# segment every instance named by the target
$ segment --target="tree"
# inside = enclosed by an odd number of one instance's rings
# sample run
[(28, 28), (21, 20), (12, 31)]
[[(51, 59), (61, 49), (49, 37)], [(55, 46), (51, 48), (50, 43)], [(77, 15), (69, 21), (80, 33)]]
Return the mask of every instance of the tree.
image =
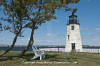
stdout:
[[(55, 12), (56, 7), (57, 8), (63, 7), (67, 6), (65, 5), (71, 3), (75, 3), (79, 1), (80, 0), (73, 0), (75, 1), (71, 0), (62, 0), (64, 1), (60, 0), (46, 0), (46, 4), (45, 2), (41, 2), (43, 1), (41, 0), (39, 4), (38, 5), (38, 6), (33, 4), (30, 8), (30, 5), (29, 8), (33, 11), (28, 12), (27, 15), (27, 16), (30, 21), (31, 22), (27, 24), (27, 27), (31, 28), (32, 31), (31, 32), (30, 40), (29, 41), (27, 47), (23, 50), (21, 55), (19, 56), (23, 56), (28, 49), (32, 46), (34, 42), (34, 38), (33, 37), (35, 29), (37, 29), (41, 24), (46, 22), (47, 21), (52, 20), (50, 19), (54, 19), (57, 17), (54, 16)], [(37, 6), (37, 8), (34, 12), (34, 10)], [(35, 3), (33, 1), (30, 3)], [(27, 12), (29, 10), (28, 8)]]
[[(8, 3), (10, 4), (6, 6), (4, 5), (5, 9), (9, 15), (13, 16), (12, 18), (16, 18), (14, 20), (15, 24), (14, 25), (18, 25), (20, 24), (21, 26), (22, 24), (23, 18), (25, 18), (27, 23), (24, 22), (24, 27), (22, 28), (30, 28), (31, 30), (31, 34), (30, 39), (28, 43), (27, 48), (26, 46), (24, 50), (23, 50), (21, 55), (20, 56), (20, 57), (24, 55), (27, 50), (32, 46), (34, 42), (34, 37), (33, 39), (34, 33), (34, 32), (37, 28), (38, 30), (38, 28), (41, 24), (47, 22), (45, 21), (50, 21), (51, 19), (55, 19), (56, 17), (55, 15), (54, 17), (55, 11), (55, 9), (63, 7), (64, 8), (66, 8), (66, 4), (67, 5), (70, 3), (76, 3), (80, 1), (78, 0), (12, 0), (12, 1)], [(16, 41), (15, 40), (13, 44), (12, 48), (13, 47)], [(6, 7), (8, 6), (10, 5), (11, 6), (9, 10), (9, 7)], [(14, 5), (17, 3), (18, 7)], [(13, 15), (10, 14), (14, 14), (14, 17)], [(19, 24), (16, 24), (18, 22)], [(20, 34), (19, 30), (18, 31)], [(13, 23), (12, 21), (11, 23)], [(7, 9), (8, 8), (8, 11)]]
[[(24, 14), (25, 16), (25, 10), (21, 9), (23, 8), (20, 9), (20, 7), (23, 7), (18, 3), (20, 2), (16, 2), (12, 0), (10, 3), (11, 4), (4, 3), (3, 6), (4, 4), (5, 15), (8, 15), (8, 18), (2, 18), (3, 21), (7, 21), (9, 24), (4, 26), (5, 31), (6, 30), (10, 30), (9, 31), (15, 34), (15, 36), (13, 40), (12, 45), (3, 53), (0, 55), (2, 56), (11, 50), (14, 46), (17, 40), (18, 36), (22, 37), (21, 36), (22, 29), (24, 28), (25, 21), (26, 23), (25, 19)], [(13, 6), (12, 7), (12, 5), (13, 5)]]
[(2, 24), (0, 22), (0, 31), (2, 31)]

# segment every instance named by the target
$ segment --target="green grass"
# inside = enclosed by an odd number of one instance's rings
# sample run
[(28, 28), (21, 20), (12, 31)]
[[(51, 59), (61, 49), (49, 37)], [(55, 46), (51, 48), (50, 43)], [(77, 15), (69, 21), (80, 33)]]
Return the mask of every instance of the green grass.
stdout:
[(95, 59), (100, 60), (100, 54), (96, 53), (70, 53), (70, 55), (75, 56), (82, 57)]
[[(46, 56), (46, 59), (44, 60), (28, 60), (33, 57), (33, 53), (29, 52), (27, 52), (23, 58), (18, 58), (17, 56), (21, 53), (19, 52), (9, 52), (9, 53), (2, 57), (0, 57), (0, 66), (100, 66), (100, 63), (98, 63), (90, 61), (80, 59), (74, 58), (70, 56), (64, 56), (57, 54), (48, 54), (47, 52)], [(79, 63), (77, 64), (22, 64), (25, 62), (55, 62), (53, 61), (62, 62), (68, 62), (66, 61), (74, 62), (75, 61)], [(98, 58), (99, 60), (100, 54), (93, 54), (87, 53), (89, 54), (85, 53), (71, 53), (71, 55), (75, 56), (79, 56), (92, 58), (96, 58), (97, 59)], [(55, 52), (53, 53), (58, 53), (56, 52)]]

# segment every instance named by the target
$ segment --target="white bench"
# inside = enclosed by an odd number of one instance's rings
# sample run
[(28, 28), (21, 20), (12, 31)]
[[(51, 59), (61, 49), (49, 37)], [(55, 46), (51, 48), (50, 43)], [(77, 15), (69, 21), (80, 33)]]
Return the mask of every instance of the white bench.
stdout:
[(36, 60), (34, 59), (40, 58), (40, 60), (45, 59), (45, 51), (43, 50), (38, 49), (36, 46), (32, 46), (33, 53), (36, 55), (32, 58), (30, 59), (32, 60)]

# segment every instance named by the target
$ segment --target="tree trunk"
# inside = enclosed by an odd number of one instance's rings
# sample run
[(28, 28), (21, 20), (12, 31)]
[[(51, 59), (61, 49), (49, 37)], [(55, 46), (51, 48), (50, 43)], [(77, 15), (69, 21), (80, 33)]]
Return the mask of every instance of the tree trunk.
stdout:
[(2, 56), (9, 52), (15, 45), (15, 44), (20, 33), (22, 29), (21, 27), (18, 33), (17, 33), (13, 40), (13, 42), (11, 46), (2, 54), (0, 56)]
[(30, 39), (27, 46), (22, 52), (19, 56), (19, 57), (23, 57), (24, 55), (33, 44), (34, 42), (33, 36), (34, 34), (34, 28), (32, 28)]

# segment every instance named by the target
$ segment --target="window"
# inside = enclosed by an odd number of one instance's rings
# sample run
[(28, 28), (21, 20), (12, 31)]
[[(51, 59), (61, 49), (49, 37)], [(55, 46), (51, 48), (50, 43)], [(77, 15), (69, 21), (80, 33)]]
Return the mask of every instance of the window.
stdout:
[(69, 36), (71, 35), (68, 35), (68, 39), (69, 41)]
[(77, 18), (75, 17), (70, 17), (69, 20), (77, 20)]
[(71, 30), (74, 30), (74, 26), (71, 26)]

